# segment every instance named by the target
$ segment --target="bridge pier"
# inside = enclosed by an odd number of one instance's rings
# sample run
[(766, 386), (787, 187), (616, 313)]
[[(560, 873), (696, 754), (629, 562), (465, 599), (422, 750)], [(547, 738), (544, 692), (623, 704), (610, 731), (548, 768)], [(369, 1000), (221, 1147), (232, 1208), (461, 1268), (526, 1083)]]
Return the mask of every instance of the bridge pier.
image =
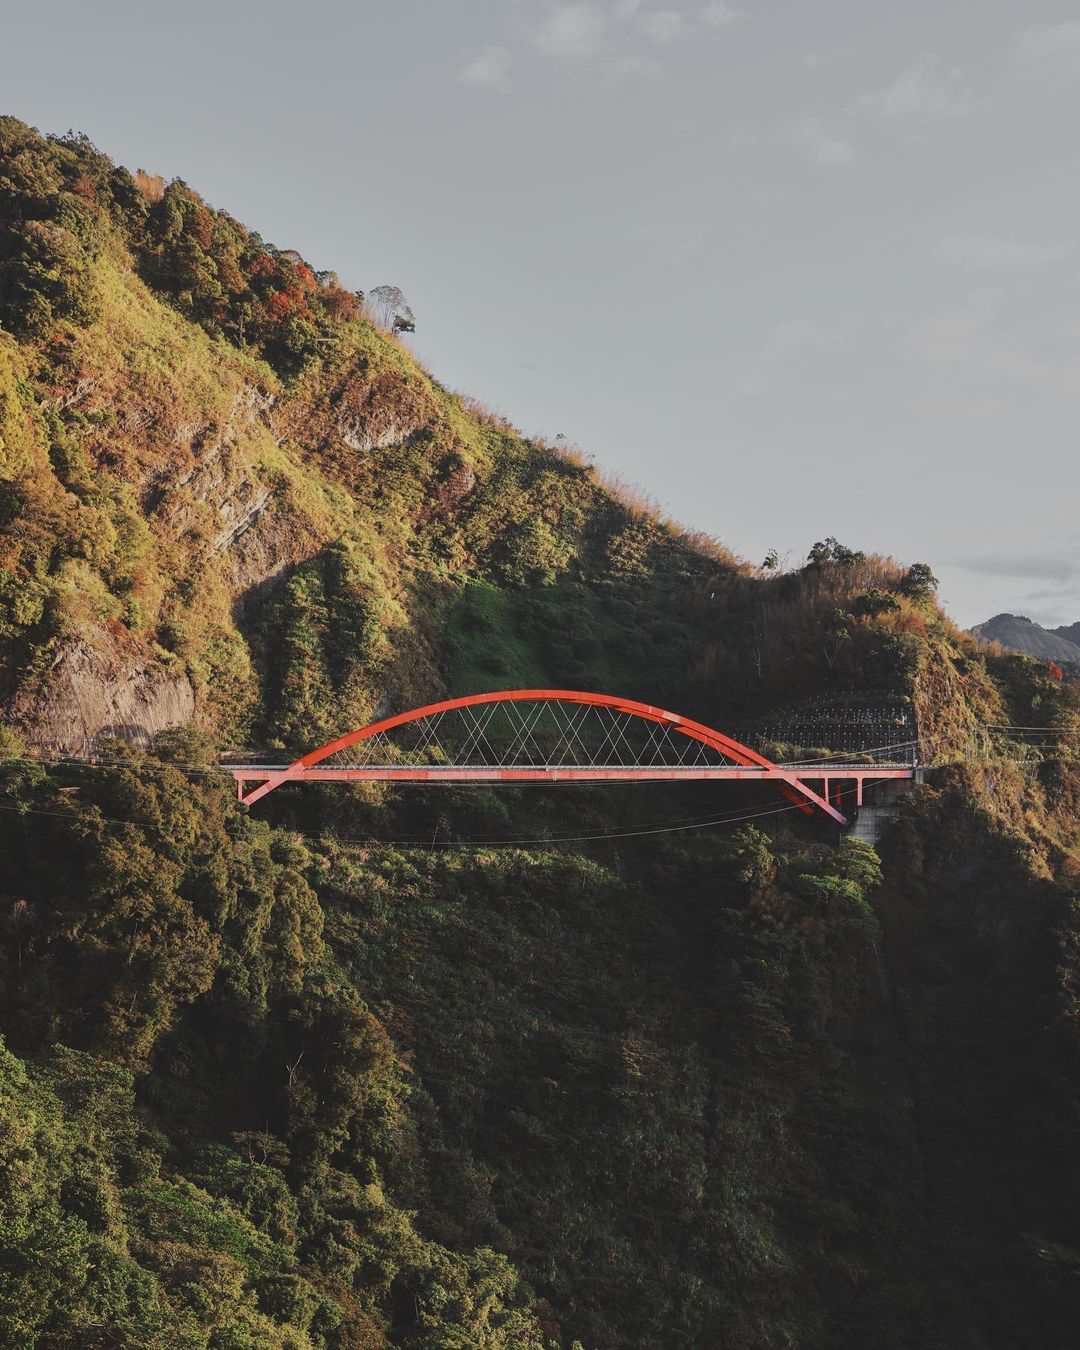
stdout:
[(919, 782), (923, 781), (924, 769), (915, 769), (912, 778), (888, 780), (877, 785), (872, 803), (863, 804), (862, 785), (860, 781), (857, 794), (858, 807), (856, 816), (845, 832), (846, 837), (859, 839), (875, 846), (880, 840), (891, 822), (899, 814), (900, 802)]

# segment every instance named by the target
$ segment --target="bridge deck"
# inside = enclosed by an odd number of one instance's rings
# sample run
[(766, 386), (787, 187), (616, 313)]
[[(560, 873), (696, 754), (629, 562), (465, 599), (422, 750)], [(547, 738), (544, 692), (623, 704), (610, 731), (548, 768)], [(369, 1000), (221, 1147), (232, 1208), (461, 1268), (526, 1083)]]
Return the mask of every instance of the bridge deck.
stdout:
[[(916, 776), (915, 767), (891, 765), (768, 766), (740, 765), (714, 766), (538, 766), (534, 765), (490, 766), (420, 765), (356, 766), (225, 765), (236, 781), (238, 799), (246, 802), (244, 783), (255, 783), (258, 797), (286, 782), (384, 782), (436, 784), (589, 783), (704, 781), (769, 781), (799, 788), (840, 825), (849, 823), (833, 799), (837, 782), (854, 783), (856, 806), (862, 806), (866, 784), (888, 780), (913, 780)], [(820, 795), (809, 785), (820, 784)]]
[(301, 769), (283, 765), (233, 764), (224, 766), (237, 781), (265, 781), (269, 779), (316, 781), (484, 782), (507, 781), (602, 781), (743, 780), (820, 781), (824, 779), (912, 779), (917, 771), (911, 766), (883, 765), (775, 766), (768, 768), (753, 766), (542, 766), (531, 765), (491, 766), (416, 765), (307, 767)]

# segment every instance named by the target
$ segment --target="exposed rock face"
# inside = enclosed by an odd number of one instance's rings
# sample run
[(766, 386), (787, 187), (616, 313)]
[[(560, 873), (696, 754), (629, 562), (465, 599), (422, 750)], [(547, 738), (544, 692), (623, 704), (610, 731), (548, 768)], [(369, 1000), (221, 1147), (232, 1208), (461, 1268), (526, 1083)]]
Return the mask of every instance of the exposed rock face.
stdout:
[(156, 516), (167, 532), (179, 539), (190, 532), (203, 535), (206, 561), (219, 559), (223, 577), (241, 605), (246, 592), (277, 580), (299, 561), (311, 556), (323, 540), (301, 514), (281, 503), (275, 485), (266, 480), (239, 443), (259, 429), (281, 443), (271, 420), (274, 398), (247, 384), (238, 391), (229, 417), (221, 424), (184, 428), (186, 453), (195, 462), (170, 482), (157, 484)]
[(146, 743), (157, 731), (191, 722), (195, 707), (195, 694), (185, 674), (171, 672), (143, 656), (127, 655), (107, 630), (99, 630), (93, 643), (81, 638), (65, 644), (37, 687), (19, 694), (11, 710), (11, 719), (21, 725), (32, 743), (63, 754), (85, 754), (96, 736), (114, 736), (136, 743)]
[[(225, 415), (206, 419), (190, 418), (167, 426), (146, 403), (126, 408), (121, 423), (129, 435), (139, 432), (139, 449), (124, 461), (127, 468), (140, 470), (133, 484), (159, 546), (169, 550), (189, 574), (232, 597), (233, 621), (241, 616), (251, 596), (274, 584), (325, 543), (325, 524), (316, 524), (290, 496), (286, 477), (266, 468), (263, 453), (282, 440), (273, 421), (274, 397), (250, 383), (240, 384)], [(114, 736), (139, 745), (164, 728), (188, 724), (206, 712), (187, 674), (162, 658), (160, 650), (117, 624), (104, 624), (56, 646), (49, 667), (22, 678), (15, 672), (0, 696), (0, 713), (42, 748), (69, 754), (86, 754), (97, 736)], [(85, 381), (76, 388), (76, 401), (94, 387)]]
[(342, 440), (352, 449), (361, 453), (366, 453), (404, 443), (421, 429), (416, 425), (407, 424), (402, 426), (393, 421), (381, 430), (376, 431), (368, 419), (359, 417), (350, 419), (343, 417), (338, 421), (337, 428)]

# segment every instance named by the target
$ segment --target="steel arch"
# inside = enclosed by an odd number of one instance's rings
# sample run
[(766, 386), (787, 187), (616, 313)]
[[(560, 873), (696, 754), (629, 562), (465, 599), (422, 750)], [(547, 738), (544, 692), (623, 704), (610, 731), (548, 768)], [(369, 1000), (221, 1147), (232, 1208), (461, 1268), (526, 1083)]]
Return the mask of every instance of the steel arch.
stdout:
[[(797, 776), (720, 731), (668, 710), (627, 698), (575, 690), (523, 689), (476, 694), (437, 702), (387, 717), (337, 738), (309, 752), (281, 770), (266, 774), (264, 781), (240, 798), (249, 806), (286, 781), (297, 781), (327, 758), (379, 734), (456, 709), (511, 702), (562, 703), (600, 707), (668, 727), (716, 751), (740, 766), (759, 770), (773, 780), (788, 799), (808, 814), (816, 808), (843, 825), (847, 820), (826, 797), (822, 797)], [(256, 774), (247, 772), (236, 780), (242, 794), (244, 781), (250, 781)], [(528, 777), (511, 771), (500, 776), (506, 781)]]

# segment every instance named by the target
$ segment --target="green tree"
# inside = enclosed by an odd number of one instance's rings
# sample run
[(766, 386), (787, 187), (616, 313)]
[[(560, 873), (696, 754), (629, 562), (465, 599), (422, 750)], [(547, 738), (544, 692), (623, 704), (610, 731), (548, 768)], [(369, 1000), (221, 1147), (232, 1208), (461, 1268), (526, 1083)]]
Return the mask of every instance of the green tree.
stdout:
[(899, 588), (902, 593), (916, 600), (929, 600), (935, 595), (939, 584), (938, 580), (928, 565), (917, 561), (909, 567), (900, 582)]

